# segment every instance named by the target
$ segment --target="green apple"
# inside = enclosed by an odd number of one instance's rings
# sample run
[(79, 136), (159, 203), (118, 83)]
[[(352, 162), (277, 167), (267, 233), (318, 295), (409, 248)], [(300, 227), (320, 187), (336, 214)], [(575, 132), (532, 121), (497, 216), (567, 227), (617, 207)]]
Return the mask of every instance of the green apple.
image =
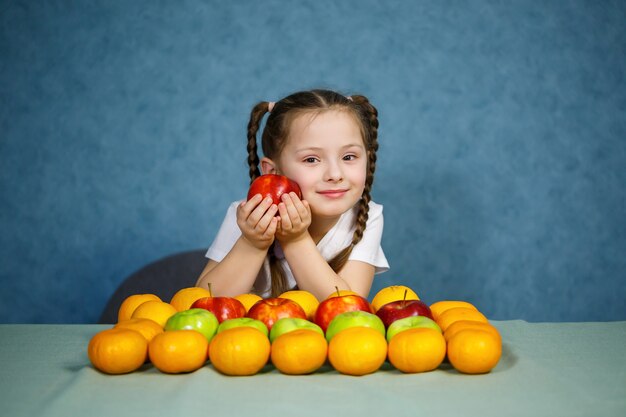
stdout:
[(323, 337), (324, 333), (320, 326), (312, 322), (305, 319), (292, 317), (290, 318), (282, 318), (275, 322), (270, 331), (269, 339), (270, 337), (270, 342), (272, 342), (281, 335), (292, 331), (302, 329), (306, 329), (315, 331), (320, 333)]
[(423, 316), (409, 316), (395, 321), (391, 323), (387, 330), (387, 341), (389, 342), (393, 336), (405, 330), (416, 328), (429, 328), (442, 332), (440, 327), (438, 326), (436, 322), (427, 317)]
[(215, 315), (210, 311), (200, 308), (194, 308), (192, 309), (184, 310), (176, 313), (168, 319), (164, 327), (164, 331), (177, 330), (195, 330), (203, 334), (209, 342), (216, 333), (219, 323)]
[(246, 317), (239, 317), (241, 318), (236, 318), (224, 320), (219, 326), (217, 330), (217, 333), (230, 329), (243, 326), (250, 327), (254, 328), (260, 331), (268, 337), (268, 330), (266, 325), (262, 321)]
[(363, 311), (349, 311), (336, 315), (329, 324), (326, 333), (326, 338), (329, 343), (333, 336), (341, 331), (351, 327), (369, 327), (380, 332), (385, 337), (385, 327), (381, 319), (374, 314)]

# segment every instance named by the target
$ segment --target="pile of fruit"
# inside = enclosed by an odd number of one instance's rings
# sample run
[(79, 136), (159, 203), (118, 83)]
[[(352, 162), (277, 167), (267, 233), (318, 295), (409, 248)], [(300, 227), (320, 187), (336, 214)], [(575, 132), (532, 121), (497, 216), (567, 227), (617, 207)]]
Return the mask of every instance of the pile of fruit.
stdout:
[(270, 364), (284, 374), (299, 375), (313, 373), (327, 363), (342, 374), (365, 375), (379, 370), (386, 360), (394, 367), (405, 373), (417, 373), (435, 370), (446, 360), (459, 372), (470, 374), (486, 373), (495, 367), (500, 359), (502, 342), (499, 333), (473, 305), (464, 301), (439, 301), (427, 306), (409, 287), (397, 285), (381, 289), (371, 301), (350, 291), (337, 291), (320, 302), (309, 292), (299, 290), (286, 292), (279, 297), (263, 299), (255, 294), (244, 294), (234, 297), (213, 297), (208, 290), (195, 287), (179, 290), (168, 304), (152, 294), (131, 295), (121, 304), (116, 325), (93, 336), (88, 347), (88, 356), (95, 368), (107, 374), (121, 374), (131, 372), (149, 363), (164, 373), (182, 373), (196, 371), (209, 361), (212, 367), (224, 375), (254, 375)]

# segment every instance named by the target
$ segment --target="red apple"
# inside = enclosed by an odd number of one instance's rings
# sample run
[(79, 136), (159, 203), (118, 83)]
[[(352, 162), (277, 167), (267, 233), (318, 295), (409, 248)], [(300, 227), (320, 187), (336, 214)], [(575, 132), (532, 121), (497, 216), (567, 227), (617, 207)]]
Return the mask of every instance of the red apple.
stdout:
[(246, 315), (246, 310), (243, 304), (237, 299), (229, 297), (204, 297), (195, 301), (190, 308), (201, 308), (212, 312), (221, 324), (225, 320), (243, 317)]
[(300, 305), (290, 299), (278, 298), (268, 298), (257, 301), (249, 310), (247, 314), (247, 317), (262, 321), (271, 332), (272, 325), (282, 318), (297, 318), (306, 319), (306, 314)]
[(390, 324), (397, 320), (408, 317), (415, 316), (424, 316), (432, 320), (433, 318), (431, 311), (427, 304), (419, 300), (398, 300), (386, 304), (380, 307), (376, 313), (383, 322), (386, 328), (388, 328)]
[(336, 296), (331, 298), (328, 298), (320, 303), (315, 314), (315, 323), (317, 324), (326, 332), (328, 326), (334, 317), (342, 313), (352, 311), (362, 311), (370, 313), (373, 313), (373, 309), (367, 299), (358, 295), (349, 294), (351, 295)]
[(285, 176), (273, 174), (267, 174), (258, 177), (253, 181), (249, 189), (247, 199), (249, 200), (257, 194), (261, 194), (264, 198), (268, 196), (272, 198), (274, 204), (280, 204), (282, 194), (286, 193), (295, 192), (299, 198), (302, 198), (301, 190), (298, 184)]

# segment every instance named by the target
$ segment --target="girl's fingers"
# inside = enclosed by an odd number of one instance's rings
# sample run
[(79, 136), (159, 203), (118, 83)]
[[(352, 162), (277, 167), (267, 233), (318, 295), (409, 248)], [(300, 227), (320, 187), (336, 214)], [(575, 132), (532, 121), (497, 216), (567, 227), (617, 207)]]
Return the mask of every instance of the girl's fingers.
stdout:
[(260, 231), (266, 231), (266, 230), (270, 225), (275, 215), (278, 210), (278, 207), (274, 204), (273, 203), (256, 224), (254, 228)]
[(283, 194), (282, 198), (284, 205), (285, 203), (286, 210), (291, 220), (292, 224), (301, 222), (301, 217), (299, 211), (296, 206), (297, 202), (300, 206), (302, 203), (298, 200), (293, 200), (298, 198), (293, 192), (293, 197), (289, 194)]
[(286, 205), (285, 202), (281, 202), (278, 206), (280, 216), (281, 220), (281, 229), (290, 229), (292, 226), (292, 222)]
[(256, 227), (261, 219), (272, 205), (273, 201), (271, 197), (267, 197), (260, 202), (248, 216), (248, 222), (252, 227)]
[(250, 200), (242, 202), (240, 205), (240, 208), (245, 216), (247, 218), (251, 213), (259, 204), (262, 200), (262, 198), (261, 194), (257, 194), (250, 199)]
[[(296, 202), (295, 206), (298, 212), (301, 219), (306, 219), (309, 215), (309, 206), (307, 201), (305, 200), (295, 200)], [(298, 197), (293, 193), (296, 198)]]
[(237, 212), (238, 218), (242, 221), (248, 223), (252, 221), (257, 222), (260, 217), (259, 215), (257, 218), (253, 217), (253, 213), (264, 203), (264, 201), (261, 195), (257, 194), (247, 201), (242, 202), (239, 206)]
[(277, 217), (272, 217), (268, 226), (264, 234), (265, 239), (266, 238), (270, 238), (274, 236), (277, 230), (279, 222), (279, 218)]

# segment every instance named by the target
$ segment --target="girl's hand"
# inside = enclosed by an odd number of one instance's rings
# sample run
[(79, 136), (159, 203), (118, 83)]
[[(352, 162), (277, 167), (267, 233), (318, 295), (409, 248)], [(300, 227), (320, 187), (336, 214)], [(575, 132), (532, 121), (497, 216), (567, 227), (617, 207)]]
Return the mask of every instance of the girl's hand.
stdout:
[(282, 243), (286, 243), (297, 240), (308, 234), (308, 229), (311, 223), (311, 210), (307, 201), (300, 200), (296, 194), (292, 192), (281, 196), (282, 202), (278, 205), (278, 209), (280, 216), (280, 221), (276, 231), (276, 238)]
[(278, 210), (278, 206), (272, 203), (272, 198), (268, 197), (263, 199), (261, 194), (257, 194), (251, 199), (239, 205), (237, 209), (237, 223), (245, 239), (256, 248), (262, 250), (266, 250), (270, 247), (274, 240), (278, 224), (278, 218), (274, 216)]

